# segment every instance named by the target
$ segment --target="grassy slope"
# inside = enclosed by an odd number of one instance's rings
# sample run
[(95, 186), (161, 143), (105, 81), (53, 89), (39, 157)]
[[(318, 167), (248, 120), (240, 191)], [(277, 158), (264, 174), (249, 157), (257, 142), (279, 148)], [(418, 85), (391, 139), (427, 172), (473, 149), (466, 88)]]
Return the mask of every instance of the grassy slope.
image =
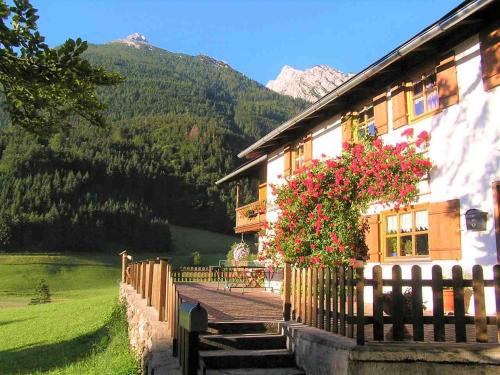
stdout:
[(171, 256), (175, 265), (189, 265), (190, 260), (190, 256), (193, 251), (200, 251), (203, 265), (218, 265), (218, 261), (224, 259), (232, 244), (240, 240), (236, 237), (212, 232), (204, 230), (183, 227), (171, 225), (171, 229), (173, 252), (166, 255)]
[[(116, 302), (120, 273), (118, 255), (114, 254), (10, 254), (0, 255), (0, 374), (137, 374), (137, 364), (128, 350), (127, 330), (123, 312), (118, 309)], [(188, 264), (192, 250), (201, 251), (203, 264), (217, 264), (218, 259), (223, 259), (230, 246), (238, 238), (201, 230), (172, 226), (173, 251), (164, 255), (172, 256), (175, 264)], [(42, 278), (46, 280), (53, 295), (53, 302), (45, 305), (27, 306), (36, 282)], [(140, 257), (150, 257), (156, 254), (141, 254)]]

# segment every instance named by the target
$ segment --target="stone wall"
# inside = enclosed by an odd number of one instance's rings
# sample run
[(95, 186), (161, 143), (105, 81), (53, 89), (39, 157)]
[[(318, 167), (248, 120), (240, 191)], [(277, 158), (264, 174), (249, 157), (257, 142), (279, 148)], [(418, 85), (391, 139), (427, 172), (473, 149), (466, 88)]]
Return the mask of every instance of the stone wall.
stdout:
[(173, 375), (179, 372), (178, 361), (172, 357), (172, 341), (168, 329), (167, 323), (158, 321), (158, 312), (152, 307), (146, 306), (146, 300), (141, 298), (130, 285), (122, 284), (120, 287), (120, 300), (126, 305), (129, 337), (131, 349), (140, 360), (143, 373), (149, 375), (161, 375), (166, 374)]
[(317, 329), (294, 323), (287, 323), (282, 325), (284, 331), (287, 336), (290, 348), (294, 350), (297, 366), (303, 369), (307, 375), (372, 375), (409, 374), (415, 375), (424, 374), (435, 374), (472, 375), (476, 374), (491, 375), (500, 373), (500, 346), (496, 344), (469, 344), (396, 342), (368, 343), (363, 346), (357, 346), (354, 340)]

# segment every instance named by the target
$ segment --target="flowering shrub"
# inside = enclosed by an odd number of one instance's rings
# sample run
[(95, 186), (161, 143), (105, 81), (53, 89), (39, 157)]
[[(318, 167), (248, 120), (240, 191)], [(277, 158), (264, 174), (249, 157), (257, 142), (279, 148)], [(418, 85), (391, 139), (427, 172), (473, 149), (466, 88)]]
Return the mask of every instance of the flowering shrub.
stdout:
[[(415, 200), (418, 194), (417, 187), (418, 182), (431, 168), (431, 162), (416, 151), (415, 145), (419, 146), (429, 139), (427, 132), (422, 132), (418, 136), (414, 146), (405, 142), (395, 145), (384, 145), (379, 138), (365, 144), (344, 144), (342, 155), (336, 158), (322, 161), (314, 160), (311, 167), (298, 170), (295, 175), (285, 179), (282, 185), (272, 186), (279, 212), (277, 222), (267, 225), (268, 240), (260, 254), (260, 259), (271, 259), (275, 265), (286, 261), (294, 263), (299, 266), (318, 265), (330, 266), (351, 264), (357, 259), (366, 259), (367, 251), (365, 236), (367, 225), (363, 215), (371, 204), (378, 203), (386, 206), (390, 204), (398, 208)], [(413, 138), (413, 131), (408, 131), (405, 135)]]

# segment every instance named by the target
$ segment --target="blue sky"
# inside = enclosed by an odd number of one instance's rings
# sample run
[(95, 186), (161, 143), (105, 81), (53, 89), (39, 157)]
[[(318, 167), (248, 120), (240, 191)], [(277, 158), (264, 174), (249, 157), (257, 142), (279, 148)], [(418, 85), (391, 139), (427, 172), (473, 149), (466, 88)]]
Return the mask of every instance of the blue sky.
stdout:
[(39, 10), (39, 29), (51, 46), (59, 44), (69, 37), (80, 37), (92, 43), (102, 43), (129, 35), (134, 32), (144, 33), (152, 44), (170, 51), (194, 55), (202, 53), (228, 62), (233, 68), (262, 83), (274, 78), (285, 64), (301, 69), (320, 64), (326, 64), (346, 72), (357, 72), (362, 69), (442, 16), (462, 2), (457, 0), (308, 0), (299, 1), (269, 0), (164, 1), (100, 0), (31, 0)]

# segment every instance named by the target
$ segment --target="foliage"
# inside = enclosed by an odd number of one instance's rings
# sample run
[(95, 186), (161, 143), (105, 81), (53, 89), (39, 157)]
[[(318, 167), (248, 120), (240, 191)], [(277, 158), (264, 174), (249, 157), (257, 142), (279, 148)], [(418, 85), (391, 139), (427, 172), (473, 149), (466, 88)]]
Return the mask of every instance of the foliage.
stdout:
[[(232, 232), (234, 221), (234, 185), (215, 186), (214, 182), (239, 164), (235, 153), (304, 107), (302, 102), (274, 93), (230, 68), (223, 68), (196, 57), (173, 53), (153, 47), (138, 49), (122, 45), (90, 46), (83, 56), (92, 63), (116, 71), (128, 79), (122, 85), (99, 89), (99, 97), (110, 104), (107, 115), (112, 126), (102, 129), (83, 124), (42, 140), (19, 129), (4, 126), (0, 131), (0, 248), (47, 251), (61, 250), (80, 251), (104, 249), (108, 243), (119, 243), (134, 250), (161, 251), (171, 248), (169, 230), (170, 224), (198, 227), (221, 232)], [(253, 194), (250, 185), (242, 188), (243, 201)], [(198, 248), (196, 244), (188, 249)]]
[[(393, 205), (397, 208), (414, 200), (418, 196), (417, 183), (430, 170), (431, 162), (419, 153), (415, 147), (405, 142), (395, 145), (384, 145), (379, 138), (365, 144), (344, 144), (342, 154), (337, 158), (321, 161), (315, 160), (310, 168), (299, 170), (296, 175), (286, 179), (282, 185), (273, 186), (280, 217), (269, 229), (270, 238), (260, 256), (264, 259), (270, 259), (275, 263), (290, 261), (301, 266), (316, 265), (346, 265), (352, 263), (357, 259), (365, 259), (367, 255), (367, 247), (365, 243), (366, 220), (362, 217), (371, 204)], [(421, 132), (416, 142), (420, 147), (428, 137), (427, 132)]]
[[(413, 303), (412, 301), (413, 297), (412, 288), (406, 288), (402, 295), (403, 299), (403, 316), (411, 316), (413, 309)], [(392, 310), (393, 302), (393, 295), (392, 290), (383, 294), (383, 300), (382, 298), (383, 308), (384, 312), (389, 315), (393, 314)], [(422, 301), (419, 308), (422, 310), (427, 310), (425, 305)]]
[(192, 262), (191, 260), (192, 267), (193, 266), (199, 266), (202, 264), (202, 260), (201, 255), (199, 251), (194, 251), (191, 255)]
[(57, 49), (51, 49), (44, 43), (44, 39), (37, 30), (37, 13), (28, 0), (16, 0), (11, 7), (4, 0), (0, 0), (0, 93), (4, 100), (4, 106), (13, 124), (20, 126), (34, 133), (46, 136), (74, 123), (75, 115), (95, 125), (104, 126), (105, 120), (102, 111), (106, 108), (97, 97), (95, 91), (96, 87), (113, 85), (121, 81), (121, 76), (106, 71), (100, 67), (94, 67), (81, 56), (87, 48), (87, 43), (79, 39), (75, 40), (69, 39)]
[(33, 305), (37, 304), (50, 303), (51, 301), (51, 295), (50, 290), (48, 285), (44, 279), (41, 279), (37, 284), (35, 288), (34, 297), (31, 299), (30, 304)]

